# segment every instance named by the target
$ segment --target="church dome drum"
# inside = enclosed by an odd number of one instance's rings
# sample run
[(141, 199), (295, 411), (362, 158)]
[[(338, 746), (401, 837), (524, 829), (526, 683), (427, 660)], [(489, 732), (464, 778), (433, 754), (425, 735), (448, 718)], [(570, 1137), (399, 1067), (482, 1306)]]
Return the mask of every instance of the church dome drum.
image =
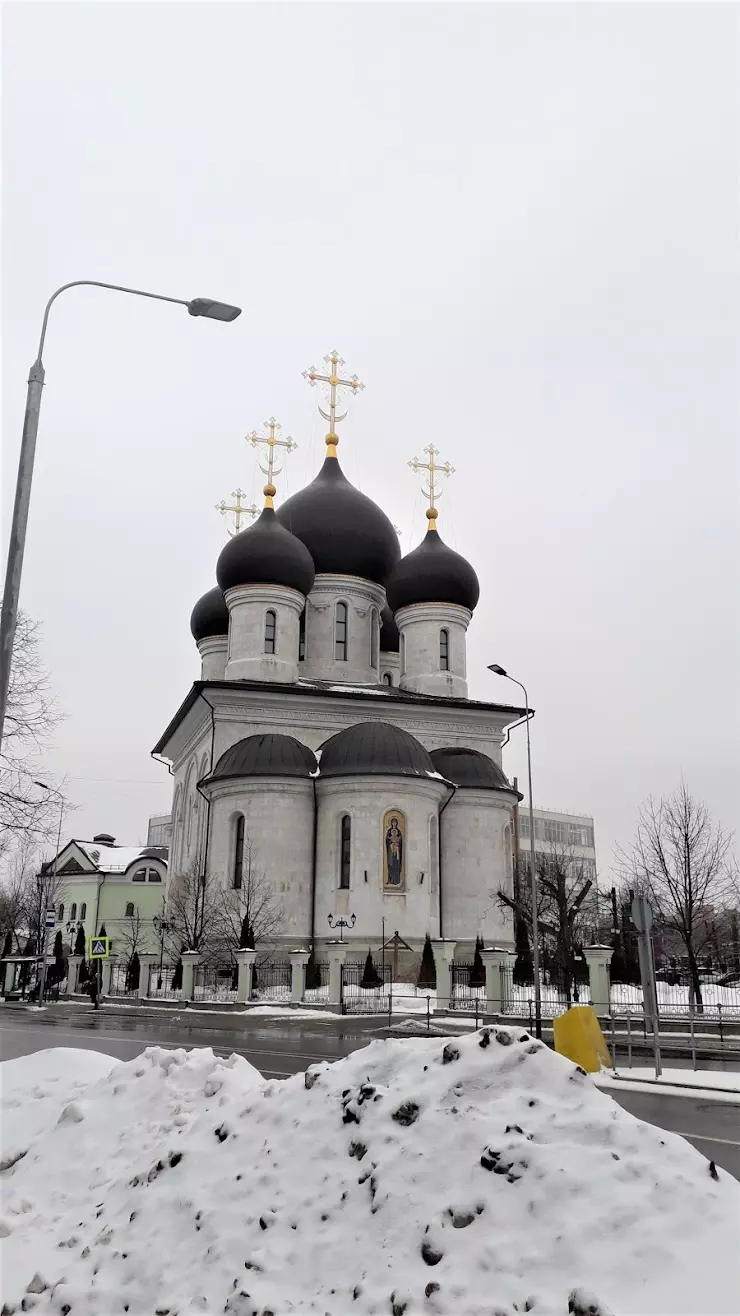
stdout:
[(310, 553), (317, 573), (356, 576), (382, 585), (400, 555), (397, 535), (390, 520), (376, 504), (347, 480), (336, 457), (328, 456), (312, 484), (295, 494), (279, 507), (277, 514), (278, 521), (304, 544)]
[(220, 587), (216, 585), (199, 599), (192, 612), (190, 623), (191, 632), (196, 643), (207, 638), (228, 635), (229, 621), (229, 613)]
[(277, 733), (253, 735), (239, 741), (228, 749), (220, 758), (212, 774), (207, 779), (208, 783), (220, 780), (256, 776), (297, 777), (307, 778), (316, 773), (317, 761), (313, 751), (293, 737)]
[(273, 585), (291, 588), (306, 596), (313, 586), (315, 571), (311, 555), (300, 539), (284, 528), (271, 507), (266, 507), (254, 525), (236, 534), (222, 550), (217, 563), (216, 574), (221, 590), (247, 585)]
[(320, 755), (320, 779), (358, 775), (377, 775), (422, 777), (435, 776), (436, 771), (428, 751), (408, 732), (389, 724), (379, 721), (356, 724), (341, 731), (324, 743)]
[(379, 647), (381, 652), (398, 653), (400, 649), (400, 639), (397, 625), (390, 607), (386, 604), (382, 609), (381, 614), (380, 642)]
[(459, 788), (469, 788), (506, 791), (512, 794), (518, 794), (510, 784), (501, 767), (486, 755), (479, 751), (465, 747), (451, 747), (432, 750), (430, 755), (436, 771)]
[(430, 528), (421, 544), (397, 563), (386, 583), (387, 600), (394, 613), (411, 604), (432, 603), (451, 604), (461, 606), (472, 612), (478, 602), (480, 590), (477, 575), (467, 560), (446, 545), (435, 528)]

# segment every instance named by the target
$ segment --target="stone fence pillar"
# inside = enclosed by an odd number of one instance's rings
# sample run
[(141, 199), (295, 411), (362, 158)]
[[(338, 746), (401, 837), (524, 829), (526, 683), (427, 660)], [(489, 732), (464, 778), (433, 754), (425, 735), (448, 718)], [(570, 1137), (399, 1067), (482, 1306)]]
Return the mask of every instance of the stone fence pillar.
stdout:
[(509, 951), (494, 947), (481, 951), (481, 957), (485, 968), (486, 1004), (486, 1014), (500, 1014), (506, 997), (505, 969), (508, 964), (513, 962), (515, 956)]
[(101, 997), (110, 996), (112, 975), (114, 966), (118, 961), (114, 958), (109, 958), (102, 960), (101, 989)]
[(345, 943), (328, 943), (327, 947), (329, 966), (329, 1004), (340, 1009), (342, 1002), (342, 971), (348, 948)]
[(79, 985), (78, 981), (80, 968), (83, 957), (78, 955), (69, 955), (67, 962), (67, 998), (79, 990)]
[(182, 978), (181, 1000), (185, 1002), (189, 1002), (193, 1000), (194, 994), (194, 969), (201, 964), (201, 953), (198, 951), (182, 951), (181, 956), (183, 969)]
[(149, 994), (149, 988), (151, 969), (158, 961), (158, 957), (156, 954), (144, 953), (139, 955), (140, 973), (138, 990), (137, 994), (140, 1001), (145, 999)]
[(303, 1003), (305, 990), (305, 968), (311, 952), (304, 950), (295, 950), (290, 952), (291, 970), (291, 1003)]
[(452, 995), (451, 967), (455, 956), (456, 941), (447, 939), (433, 939), (431, 943), (435, 959), (437, 1004), (437, 1010), (446, 1010), (450, 1008), (450, 1002)]
[(237, 1003), (247, 1003), (251, 998), (253, 977), (253, 970), (256, 959), (256, 949), (238, 949), (235, 953), (238, 968), (237, 987)]
[(590, 946), (583, 949), (588, 968), (591, 1003), (597, 1015), (605, 1016), (610, 1013), (610, 980), (609, 969), (613, 952), (613, 947), (595, 946)]

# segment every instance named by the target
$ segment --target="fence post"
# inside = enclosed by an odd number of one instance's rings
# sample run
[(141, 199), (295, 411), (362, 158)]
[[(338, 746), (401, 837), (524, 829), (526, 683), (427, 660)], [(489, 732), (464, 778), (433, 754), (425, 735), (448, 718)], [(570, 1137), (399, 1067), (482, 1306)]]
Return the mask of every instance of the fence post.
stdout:
[(256, 951), (252, 949), (241, 949), (234, 952), (237, 963), (237, 1002), (243, 1004), (249, 1001), (251, 997), (253, 974), (253, 968), (256, 958)]
[(392, 999), (393, 982), (392, 977), (389, 986), (389, 1021), (388, 1026), (390, 1030), (392, 1023), (392, 1009), (393, 997)]
[(504, 997), (503, 979), (505, 970), (511, 959), (510, 951), (494, 947), (480, 951), (485, 970), (486, 1008), (486, 1014), (499, 1014), (503, 1011)]
[(455, 955), (456, 941), (444, 939), (433, 939), (431, 943), (435, 961), (436, 976), (437, 1010), (449, 1010), (452, 994), (452, 965)]
[(722, 1006), (721, 1002), (718, 1002), (718, 1017), (720, 1040), (723, 1046), (724, 1042), (722, 1020)]
[(430, 1031), (430, 998), (427, 994), (426, 1001), (427, 1030)]
[(154, 954), (139, 954), (139, 960), (140, 968), (139, 985), (137, 994), (140, 1001), (143, 1000), (149, 996), (149, 989), (151, 970), (158, 960), (158, 956)]
[(628, 1055), (628, 1067), (632, 1069), (632, 1047), (631, 1024), (631, 1015), (627, 1014), (627, 1033)]
[[(67, 977), (67, 998), (78, 991), (78, 979), (80, 967), (82, 960), (81, 956), (70, 955), (67, 962), (68, 966)], [(9, 990), (7, 979), (7, 973), (8, 969), (13, 969), (12, 965), (6, 966), (6, 989)]]
[(295, 1004), (303, 1003), (305, 994), (305, 968), (311, 953), (307, 950), (298, 949), (290, 952), (291, 972), (291, 1002)]
[(105, 997), (111, 994), (111, 983), (114, 966), (118, 963), (117, 959), (109, 957), (102, 961), (101, 988), (101, 996)]
[(613, 1013), (610, 1017), (611, 1027), (612, 1053), (612, 1063), (613, 1073), (617, 1076), (616, 1055), (617, 1051), (616, 1034), (616, 1023)]
[(329, 1004), (341, 1008), (342, 1004), (342, 971), (348, 948), (345, 942), (330, 942), (327, 946), (329, 966)]
[(613, 947), (593, 946), (583, 947), (583, 953), (587, 963), (589, 976), (590, 1000), (596, 1015), (607, 1016), (610, 1012), (610, 995), (609, 968), (613, 953)]
[(689, 1013), (690, 1025), (690, 1035), (692, 1059), (692, 1067), (695, 1072), (697, 1068), (694, 1021), (694, 1013), (691, 1009)]
[(183, 969), (182, 978), (181, 1000), (185, 1002), (191, 1002), (194, 997), (194, 969), (201, 964), (201, 958), (200, 951), (181, 951), (181, 957)]

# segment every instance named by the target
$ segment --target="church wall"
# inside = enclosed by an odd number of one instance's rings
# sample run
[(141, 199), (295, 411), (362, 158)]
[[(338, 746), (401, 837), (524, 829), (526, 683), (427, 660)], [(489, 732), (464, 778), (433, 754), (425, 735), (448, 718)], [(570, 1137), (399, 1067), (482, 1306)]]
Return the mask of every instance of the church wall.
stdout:
[[(247, 679), (292, 683), (298, 678), (299, 619), (304, 606), (304, 598), (298, 591), (273, 585), (266, 586), (248, 585), (227, 590), (225, 596), (230, 613), (226, 678), (230, 680)], [(271, 611), (275, 614), (274, 654), (265, 652), (265, 635), (267, 614)]]
[[(454, 605), (436, 604), (416, 604), (400, 609), (395, 615), (401, 638), (401, 671), (400, 684), (402, 688), (429, 695), (467, 698), (466, 659), (466, 631), (472, 615), (467, 609)], [(440, 664), (440, 636), (443, 629), (447, 631), (449, 669), (442, 670)]]
[(400, 682), (400, 653), (391, 651), (381, 651), (379, 671), (381, 682), (385, 672), (391, 675), (391, 682), (394, 687), (398, 686)]
[(210, 636), (199, 640), (197, 647), (202, 660), (201, 675), (201, 680), (221, 680), (225, 678), (228, 644), (228, 636)]
[(514, 930), (510, 915), (500, 907), (495, 895), (500, 888), (512, 894), (513, 882), (511, 839), (511, 811), (509, 798), (492, 791), (460, 789), (440, 818), (440, 828), (443, 886), (443, 937), (469, 943), (472, 950), (476, 935), (480, 934), (487, 944), (514, 949)]
[[(437, 859), (433, 852), (435, 832), (432, 823), (447, 792), (442, 782), (431, 780), (366, 776), (318, 781), (318, 801), (316, 938), (334, 939), (327, 918), (356, 914), (355, 927), (343, 936), (364, 955), (370, 942), (378, 941), (384, 917), (387, 937), (397, 930), (415, 949), (420, 948), (426, 933), (438, 936)], [(384, 817), (393, 809), (405, 816), (404, 856), (405, 888), (402, 894), (383, 892)], [(340, 889), (341, 820), (344, 813), (351, 817), (351, 860), (349, 889)]]
[[(306, 657), (299, 665), (299, 674), (302, 678), (361, 684), (378, 683), (380, 612), (385, 603), (385, 590), (372, 582), (350, 576), (319, 574), (316, 579), (306, 605)], [(336, 657), (336, 605), (341, 602), (347, 605), (347, 659)], [(375, 628), (375, 666), (370, 662), (373, 655), (372, 629)]]
[(245, 870), (250, 842), (253, 871), (271, 885), (283, 908), (283, 923), (279, 934), (300, 944), (306, 943), (310, 930), (310, 921), (314, 810), (312, 781), (271, 778), (225, 781), (212, 789), (208, 859), (208, 876), (227, 890), (233, 887), (235, 836), (235, 819), (240, 812), (245, 818)]

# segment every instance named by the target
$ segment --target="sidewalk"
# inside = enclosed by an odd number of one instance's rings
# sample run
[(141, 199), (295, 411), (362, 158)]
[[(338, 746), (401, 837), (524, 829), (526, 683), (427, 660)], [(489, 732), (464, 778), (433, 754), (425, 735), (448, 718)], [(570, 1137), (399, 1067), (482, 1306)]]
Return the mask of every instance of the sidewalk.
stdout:
[(598, 1086), (603, 1088), (639, 1091), (661, 1089), (668, 1095), (696, 1096), (697, 1092), (735, 1104), (740, 1104), (740, 1069), (736, 1071), (677, 1069), (663, 1069), (661, 1077), (657, 1079), (651, 1069), (618, 1068), (616, 1074), (612, 1070), (604, 1069), (593, 1077)]

